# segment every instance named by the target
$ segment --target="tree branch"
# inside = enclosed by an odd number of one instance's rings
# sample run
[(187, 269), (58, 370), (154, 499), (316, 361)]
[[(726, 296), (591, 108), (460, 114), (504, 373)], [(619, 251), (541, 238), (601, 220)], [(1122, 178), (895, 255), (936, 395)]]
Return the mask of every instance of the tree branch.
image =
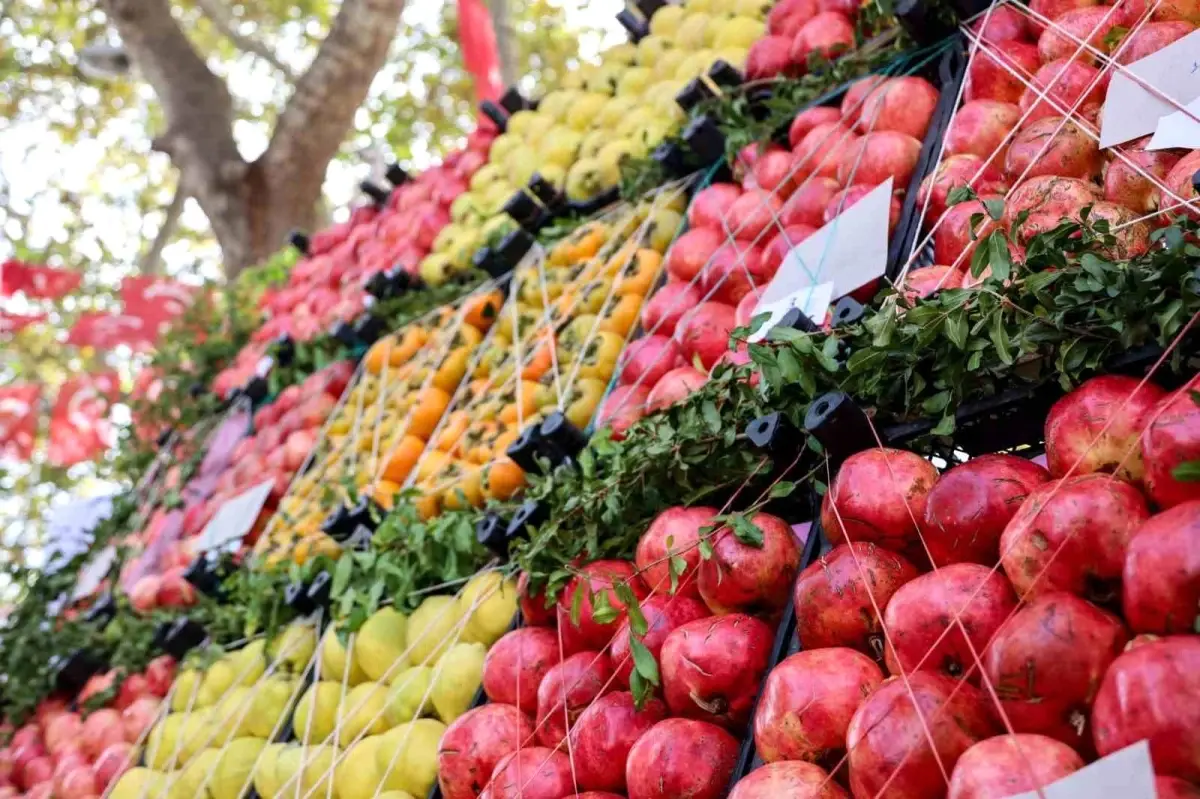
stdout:
[(239, 31), (237, 22), (221, 0), (195, 0), (196, 6), (221, 34), (243, 51), (260, 58), (282, 74), (290, 82), (295, 81), (295, 75), (291, 68), (284, 64), (268, 46), (251, 35), (244, 34)]
[(149, 248), (142, 256), (139, 261), (139, 270), (141, 274), (148, 275), (156, 274), (161, 266), (161, 258), (163, 251), (175, 232), (188, 196), (181, 180), (177, 185), (171, 202), (166, 208), (164, 218)]

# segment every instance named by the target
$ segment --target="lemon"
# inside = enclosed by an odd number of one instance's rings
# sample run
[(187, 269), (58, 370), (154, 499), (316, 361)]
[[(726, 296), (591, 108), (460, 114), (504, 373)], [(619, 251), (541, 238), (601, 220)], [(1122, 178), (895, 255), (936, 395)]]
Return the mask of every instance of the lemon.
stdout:
[(386, 791), (403, 791), (417, 797), (426, 796), (437, 778), (437, 761), (438, 745), (447, 726), (434, 719), (419, 719), (412, 722), (395, 727), (383, 736), (376, 751), (377, 764), (381, 774), (385, 775), (382, 785)]
[(405, 671), (393, 680), (388, 695), (385, 716), (389, 725), (393, 726), (411, 721), (418, 716), (433, 712), (428, 696), (433, 677), (433, 669), (428, 666), (414, 666)]
[(110, 795), (112, 799), (140, 799), (144, 797), (159, 796), (163, 793), (166, 783), (166, 776), (159, 771), (143, 767), (135, 767), (124, 773), (116, 783)]
[(274, 640), (268, 650), (268, 656), (279, 663), (282, 670), (291, 673), (300, 673), (306, 668), (315, 650), (317, 643), (317, 631), (314, 623), (298, 620), (287, 626), (281, 635)]
[(334, 788), (336, 799), (371, 799), (376, 795), (382, 775), (377, 765), (376, 753), (381, 739), (379, 736), (368, 736), (352, 746), (334, 768)]
[(255, 767), (254, 771), (253, 784), (260, 797), (274, 797), (279, 791), (279, 785), (277, 771), (277, 764), (280, 755), (285, 748), (285, 744), (275, 743), (269, 743), (263, 750)]
[(256, 688), (243, 726), (249, 735), (263, 739), (271, 738), (277, 730), (282, 728), (295, 687), (291, 679), (275, 676), (262, 682)]
[(383, 711), (387, 701), (387, 686), (372, 682), (367, 682), (353, 688), (343, 699), (338, 708), (337, 719), (340, 728), (339, 740), (343, 742), (353, 742), (361, 733), (380, 734), (386, 731), (389, 727)]
[(763, 21), (744, 16), (736, 16), (731, 19), (723, 21), (714, 29), (715, 33), (711, 44), (713, 48), (718, 49), (735, 47), (748, 49), (752, 45), (765, 33), (766, 26)]
[(236, 676), (235, 667), (232, 661), (227, 658), (223, 658), (213, 664), (205, 671), (193, 704), (193, 708), (205, 708), (216, 704), (234, 683)]
[(324, 745), (309, 749), (300, 778), (301, 787), (300, 796), (325, 796), (330, 793), (330, 788), (333, 778), (332, 772), (337, 752), (331, 745)]
[(482, 681), (484, 661), (487, 654), (487, 647), (480, 643), (460, 643), (449, 649), (437, 664), (431, 691), (431, 699), (438, 716), (448, 725), (463, 714), (471, 705)]
[(409, 619), (407, 630), (407, 643), (410, 662), (417, 664), (425, 664), (435, 662), (447, 648), (457, 642), (462, 634), (460, 606), (454, 597), (446, 596), (430, 596), (423, 600)]
[(677, 71), (680, 64), (689, 56), (689, 52), (679, 49), (666, 50), (657, 60), (652, 67), (655, 79), (672, 79)]
[(649, 26), (651, 34), (669, 39), (673, 38), (679, 29), (684, 19), (686, 12), (681, 6), (668, 4), (659, 8), (651, 17)]
[(293, 728), (298, 739), (311, 743), (319, 743), (325, 740), (332, 732), (336, 722), (337, 710), (341, 697), (342, 689), (339, 683), (327, 681), (320, 681), (309, 687), (297, 704), (293, 718)]
[(183, 712), (193, 700), (203, 679), (203, 675), (197, 669), (185, 669), (178, 674), (175, 681), (174, 691), (172, 695), (170, 706), (170, 711)]
[[(516, 583), (513, 579), (504, 577), (499, 571), (491, 570), (476, 575), (468, 581), (459, 597), (459, 615), (467, 617), (465, 640), (482, 642), (489, 647), (508, 631), (517, 612), (518, 595)], [(604, 152), (613, 144), (601, 150), (597, 158), (604, 161)]]
[(523, 109), (516, 112), (508, 118), (506, 126), (506, 132), (520, 139), (528, 139), (527, 134), (533, 125), (538, 115), (533, 111)]
[(591, 128), (594, 120), (599, 117), (609, 100), (606, 95), (593, 91), (581, 95), (569, 110), (566, 121), (567, 125), (572, 129), (579, 132), (584, 132)]
[(210, 791), (201, 792), (207, 780), (211, 789), (211, 780), (207, 777), (218, 761), (220, 750), (208, 748), (201, 751), (179, 773), (177, 778), (169, 789), (168, 795), (169, 799), (190, 799), (197, 796), (209, 797)]
[(266, 641), (259, 638), (227, 656), (235, 670), (235, 680), (240, 685), (247, 686), (252, 685), (264, 674), (266, 667)]
[(194, 712), (185, 718), (180, 729), (178, 739), (180, 743), (178, 755), (178, 764), (187, 763), (207, 746), (220, 746), (230, 734), (222, 725), (214, 729), (212, 723), (214, 717), (209, 711)]
[(653, 67), (661, 55), (672, 48), (672, 43), (663, 37), (654, 35), (645, 36), (637, 45), (638, 53), (638, 63), (643, 66)]
[(224, 746), (220, 751), (208, 788), (211, 799), (240, 799), (243, 794), (242, 788), (251, 784), (251, 775), (266, 742), (260, 739), (244, 737), (235, 739)]
[(383, 680), (389, 672), (394, 673), (407, 667), (408, 661), (405, 655), (407, 619), (403, 614), (391, 607), (386, 607), (375, 612), (360, 628), (354, 643), (354, 653), (364, 673), (373, 681)]
[(691, 12), (684, 15), (674, 38), (675, 45), (680, 49), (693, 51), (706, 46), (706, 32), (713, 19), (709, 14), (701, 12)]
[(621, 96), (631, 96), (636, 97), (642, 95), (652, 82), (655, 73), (650, 67), (631, 67), (626, 69), (619, 80), (617, 87), (617, 94)]
[(152, 769), (163, 770), (168, 766), (175, 755), (179, 739), (179, 735), (185, 716), (173, 713), (167, 715), (150, 730), (145, 743), (145, 762)]

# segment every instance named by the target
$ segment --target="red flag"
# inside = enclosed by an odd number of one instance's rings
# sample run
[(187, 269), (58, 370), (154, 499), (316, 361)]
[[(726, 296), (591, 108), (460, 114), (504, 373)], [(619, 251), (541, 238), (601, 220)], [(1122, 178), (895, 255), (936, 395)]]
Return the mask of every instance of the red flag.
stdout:
[(150, 349), (159, 335), (161, 322), (131, 315), (110, 314), (101, 312), (86, 312), (81, 314), (68, 334), (67, 343), (76, 346), (90, 346), (100, 349), (111, 349), (121, 344), (125, 344), (135, 349)]
[(37, 314), (27, 315), (11, 313), (0, 311), (0, 334), (14, 334), (33, 324), (39, 323), (43, 321), (47, 318), (46, 314)]
[(58, 299), (74, 291), (81, 284), (82, 274), (76, 271), (33, 265), (10, 259), (0, 264), (0, 296), (8, 296), (22, 291), (28, 298)]
[(53, 465), (65, 468), (93, 458), (112, 445), (114, 440), (112, 427), (107, 418), (110, 405), (118, 396), (118, 379), (115, 372), (82, 375), (68, 379), (61, 388), (51, 413), (48, 460)]
[(169, 279), (145, 276), (123, 278), (120, 291), (125, 313), (129, 315), (141, 317), (151, 321), (169, 320), (183, 314), (194, 298), (194, 288)]
[(33, 384), (11, 384), (0, 388), (0, 455), (19, 460), (28, 460), (32, 454), (37, 424), (37, 406), (41, 388)]
[(483, 0), (458, 0), (459, 39), (465, 67), (473, 78), (477, 102), (498, 99), (502, 93), (498, 46), (491, 16)]

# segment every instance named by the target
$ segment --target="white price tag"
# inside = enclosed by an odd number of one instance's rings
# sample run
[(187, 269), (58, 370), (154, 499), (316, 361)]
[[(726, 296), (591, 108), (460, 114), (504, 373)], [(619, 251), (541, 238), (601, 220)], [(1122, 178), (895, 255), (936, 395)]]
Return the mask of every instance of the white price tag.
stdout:
[(90, 595), (94, 592), (109, 573), (116, 559), (116, 549), (111, 545), (102, 550), (81, 570), (71, 597), (72, 602), (76, 601)]
[(1148, 150), (1156, 150), (1176, 148), (1200, 149), (1200, 99), (1190, 102), (1187, 108), (1189, 113), (1178, 111), (1160, 118), (1153, 136), (1145, 148)]
[(1200, 97), (1200, 31), (1195, 31), (1153, 54), (1128, 65), (1126, 69), (1142, 82), (1122, 72), (1113, 72), (1101, 113), (1100, 147), (1107, 148), (1154, 133), (1163, 117), (1175, 114), (1179, 107), (1163, 98), (1170, 98), (1183, 107)]
[(202, 553), (228, 545), (241, 540), (252, 528), (274, 484), (274, 480), (267, 480), (246, 491), (223, 504), (204, 528), (197, 543), (197, 551)]
[(1098, 760), (1082, 769), (1043, 788), (1041, 797), (1036, 790), (1019, 794), (1008, 799), (1097, 799), (1158, 799), (1154, 783), (1155, 777), (1151, 761), (1148, 742), (1141, 741)]
[(778, 301), (768, 303), (761, 299), (756, 307), (753, 316), (770, 313), (771, 317), (767, 320), (753, 333), (747, 339), (751, 344), (763, 340), (773, 328), (779, 324), (785, 314), (793, 308), (799, 309), (804, 315), (818, 324), (822, 323), (833, 296), (833, 282), (827, 282), (814, 286), (806, 286), (795, 289)]
[(275, 363), (274, 357), (268, 355), (261, 358), (256, 364), (255, 373), (257, 377), (265, 377), (269, 374)]

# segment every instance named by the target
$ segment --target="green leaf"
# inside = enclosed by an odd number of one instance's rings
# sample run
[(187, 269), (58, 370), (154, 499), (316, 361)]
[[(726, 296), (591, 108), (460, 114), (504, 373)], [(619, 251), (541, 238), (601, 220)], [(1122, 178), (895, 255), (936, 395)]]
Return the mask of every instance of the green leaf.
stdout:
[(698, 550), (700, 555), (703, 560), (710, 560), (713, 555), (713, 548), (711, 542), (708, 538), (702, 538), (698, 543)]
[(330, 589), (331, 596), (336, 598), (343, 594), (348, 587), (353, 568), (353, 560), (347, 557), (339, 559), (334, 571), (333, 578), (331, 582)]
[(796, 487), (796, 483), (789, 481), (780, 481), (772, 486), (769, 492), (769, 498), (781, 498), (789, 496), (793, 493)]
[(988, 243), (989, 257), (993, 278), (1002, 282), (1008, 280), (1012, 270), (1012, 263), (1007, 241), (1003, 233), (998, 230), (990, 234)]
[(1003, 198), (994, 198), (992, 199), (986, 199), (982, 200), (982, 204), (992, 220), (999, 221), (1003, 218), (1005, 204)]
[(989, 337), (999, 358), (1006, 364), (1013, 364), (1013, 357), (1011, 351), (1011, 345), (1002, 311), (997, 309), (992, 318), (992, 322), (989, 332)]
[(619, 612), (610, 604), (606, 591), (599, 591), (594, 594), (592, 605), (592, 615), (596, 622), (600, 624), (610, 624), (619, 616)]
[(580, 620), (585, 588), (582, 581), (577, 585), (572, 598), (570, 614), (570, 619), (572, 624), (578, 626)]
[(714, 401), (710, 400), (705, 400), (701, 406), (701, 410), (709, 430), (714, 434), (720, 432), (722, 425), (722, 419)]
[(729, 523), (735, 536), (741, 543), (758, 548), (762, 548), (764, 541), (762, 530), (742, 514), (732, 514), (729, 518)]
[(653, 655), (638, 636), (630, 636), (630, 649), (634, 664), (634, 670), (643, 677), (646, 681), (655, 686), (659, 685), (660, 681), (658, 665)]
[(1200, 461), (1193, 460), (1180, 463), (1172, 469), (1172, 476), (1177, 480), (1184, 482), (1200, 482)]
[(973, 199), (977, 196), (974, 190), (968, 185), (956, 186), (948, 193), (946, 203), (947, 207), (953, 206), (969, 200)]
[(949, 435), (953, 433), (956, 428), (956, 421), (953, 414), (946, 414), (930, 432), (934, 435)]
[(960, 313), (956, 313), (948, 317), (945, 323), (945, 329), (947, 336), (954, 345), (960, 350), (965, 350), (968, 331), (968, 325), (964, 314)]

